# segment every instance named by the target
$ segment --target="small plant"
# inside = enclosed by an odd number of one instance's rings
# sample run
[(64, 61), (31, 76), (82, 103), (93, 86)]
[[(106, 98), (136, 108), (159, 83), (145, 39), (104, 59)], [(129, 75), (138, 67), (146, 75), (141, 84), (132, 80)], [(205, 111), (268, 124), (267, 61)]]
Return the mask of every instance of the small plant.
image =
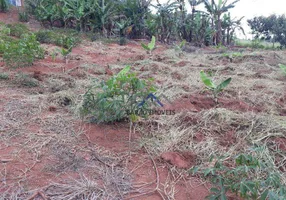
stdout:
[(175, 50), (178, 51), (182, 51), (183, 48), (186, 44), (186, 40), (183, 40), (180, 44), (175, 46)]
[(9, 9), (9, 5), (8, 0), (0, 0), (0, 12), (7, 12)]
[(177, 51), (180, 57), (182, 55), (183, 49), (186, 44), (186, 40), (183, 40), (180, 44), (175, 46), (175, 51)]
[(52, 59), (55, 63), (56, 60), (57, 52), (55, 49), (51, 54)]
[(5, 73), (0, 73), (0, 80), (8, 80), (9, 78), (9, 74)]
[[(211, 200), (227, 200), (227, 192), (230, 191), (236, 194), (245, 199), (274, 200), (280, 200), (285, 199), (286, 191), (286, 187), (282, 183), (281, 179), (281, 175), (273, 170), (271, 164), (267, 163), (263, 160), (259, 160), (255, 155), (249, 154), (241, 154), (235, 157), (233, 163), (224, 157), (219, 157), (214, 163), (213, 167), (202, 169), (201, 170), (197, 167), (192, 168), (191, 171), (193, 174), (199, 171), (203, 176), (207, 178), (212, 182), (214, 186), (210, 190), (211, 194), (207, 198)], [(210, 160), (211, 164), (214, 159), (213, 155)]]
[(143, 106), (138, 106), (142, 100), (146, 98), (151, 92), (156, 92), (152, 84), (152, 80), (142, 80), (138, 78), (136, 74), (130, 72), (131, 67), (127, 66), (116, 75), (115, 75), (105, 82), (101, 82), (100, 84), (95, 84), (89, 88), (89, 90), (85, 93), (81, 113), (88, 116), (92, 117), (92, 121), (98, 123), (105, 123), (119, 121), (124, 119), (128, 119), (133, 122), (137, 120), (139, 115), (142, 117), (146, 117), (142, 111), (148, 108), (148, 104), (144, 104)]
[(146, 45), (147, 44), (141, 43), (141, 45), (150, 55), (152, 55), (152, 52), (155, 48), (156, 43), (156, 39), (155, 36), (152, 36), (152, 39), (150, 43)]
[(63, 56), (66, 64), (68, 64), (68, 56), (72, 51), (72, 47), (71, 47), (68, 49), (62, 48), (60, 52), (61, 52), (62, 56)]
[(29, 20), (29, 14), (27, 12), (23, 11), (24, 12), (19, 12), (18, 15), (19, 21), (22, 22), (28, 22)]
[(230, 78), (229, 78), (222, 82), (218, 85), (217, 85), (208, 77), (204, 71), (202, 71), (201, 70), (200, 75), (202, 81), (209, 90), (212, 91), (216, 104), (218, 100), (217, 99), (218, 94), (224, 90), (230, 83), (232, 79)]
[(130, 21), (128, 20), (121, 20), (120, 22), (116, 22), (116, 24), (119, 30), (120, 37), (119, 44), (121, 45), (125, 45), (126, 43), (126, 30), (129, 26), (130, 25)]
[(279, 64), (280, 69), (281, 69), (284, 74), (285, 76), (286, 74), (286, 65), (282, 64)]

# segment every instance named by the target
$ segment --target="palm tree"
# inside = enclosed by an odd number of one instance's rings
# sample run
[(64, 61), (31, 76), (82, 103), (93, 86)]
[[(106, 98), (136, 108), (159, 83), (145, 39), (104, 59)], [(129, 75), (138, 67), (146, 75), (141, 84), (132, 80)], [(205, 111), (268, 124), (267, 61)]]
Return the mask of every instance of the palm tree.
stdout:
[(217, 2), (216, 4), (214, 0), (208, 1), (210, 0), (203, 0), (206, 8), (209, 13), (212, 17), (213, 19), (216, 23), (216, 44), (220, 44), (222, 41), (222, 22), (221, 18), (222, 14), (226, 12), (230, 9), (236, 6), (234, 5), (241, 0), (235, 0), (231, 3), (227, 4), (228, 2), (228, 0), (218, 0), (218, 4)]

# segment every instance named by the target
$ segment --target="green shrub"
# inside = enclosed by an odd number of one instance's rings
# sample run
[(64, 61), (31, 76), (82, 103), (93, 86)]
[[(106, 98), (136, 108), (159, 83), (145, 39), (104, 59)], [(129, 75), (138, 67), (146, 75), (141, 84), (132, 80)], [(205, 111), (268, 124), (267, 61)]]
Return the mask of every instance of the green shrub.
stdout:
[(36, 41), (36, 36), (33, 34), (24, 34), (26, 35), (22, 35), (21, 39), (12, 41), (12, 42), (5, 44), (5, 50), (3, 56), (4, 61), (8, 66), (13, 67), (20, 67), (32, 65), (35, 60), (44, 58), (44, 51), (40, 46), (39, 42)]
[(41, 43), (54, 44), (56, 39), (55, 37), (57, 37), (52, 31), (48, 30), (41, 30), (35, 33), (37, 40), (38, 41)]
[(152, 80), (141, 80), (137, 77), (135, 73), (130, 73), (130, 66), (127, 66), (120, 72), (109, 79), (108, 81), (93, 85), (84, 95), (83, 105), (81, 111), (82, 115), (87, 115), (93, 118), (93, 122), (101, 123), (106, 122), (110, 122), (119, 121), (128, 118), (133, 121), (139, 116), (146, 117), (146, 115), (143, 111), (149, 108), (148, 104), (143, 104), (143, 107), (138, 106), (140, 102), (148, 96), (148, 94), (156, 91), (152, 85)]
[[(230, 191), (240, 195), (244, 199), (276, 200), (280, 200), (285, 199), (286, 195), (286, 187), (282, 183), (281, 178), (281, 174), (275, 171), (275, 167), (270, 163), (266, 162), (266, 160), (256, 158), (257, 154), (255, 152), (250, 154), (241, 154), (235, 157), (233, 163), (223, 157), (218, 158), (213, 167), (207, 168), (202, 170), (197, 167), (192, 168), (191, 172), (195, 173), (199, 172), (203, 174), (203, 176), (211, 180), (214, 185), (210, 190), (212, 194), (208, 196), (209, 199), (214, 200), (226, 200), (227, 198), (226, 193)], [(210, 162), (213, 162), (213, 158), (212, 156)]]
[(28, 22), (29, 20), (29, 14), (27, 12), (23, 11), (24, 12), (19, 12), (18, 15), (19, 21), (22, 22)]
[(8, 0), (0, 0), (0, 11), (3, 12), (7, 12), (9, 9), (9, 5)]
[(0, 34), (1, 38), (4, 34), (6, 36), (10, 35), (10, 28), (7, 27), (6, 24), (2, 23), (0, 23)]
[(10, 30), (10, 34), (11, 36), (20, 37), (24, 34), (26, 34), (30, 33), (30, 32), (27, 26), (23, 24), (17, 23), (15, 24), (8, 24), (7, 26)]
[(0, 73), (0, 80), (5, 80), (9, 79), (9, 74), (5, 73)]
[(79, 40), (76, 36), (66, 35), (65, 34), (50, 30), (41, 30), (35, 33), (38, 41), (41, 43), (54, 44), (68, 49), (76, 44)]

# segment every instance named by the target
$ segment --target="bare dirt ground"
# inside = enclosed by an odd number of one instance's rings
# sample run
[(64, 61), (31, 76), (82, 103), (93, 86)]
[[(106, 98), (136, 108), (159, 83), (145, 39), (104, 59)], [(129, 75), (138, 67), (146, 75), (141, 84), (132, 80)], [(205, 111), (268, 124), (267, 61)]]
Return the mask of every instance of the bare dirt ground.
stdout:
[[(56, 47), (52, 45), (42, 45), (46, 51), (45, 59), (38, 61), (31, 67), (11, 69), (1, 63), (0, 73), (8, 73), (10, 78), (6, 80), (0, 80), (0, 199), (105, 199), (192, 200), (201, 200), (208, 196), (211, 185), (199, 176), (192, 176), (187, 172), (192, 166), (206, 162), (212, 153), (222, 154), (246, 151), (251, 144), (266, 144), (270, 147), (279, 151), (283, 156), (277, 158), (277, 164), (285, 178), (286, 123), (286, 77), (279, 71), (278, 63), (286, 63), (286, 51), (263, 51), (243, 50), (242, 56), (231, 60), (211, 49), (200, 49), (195, 52), (179, 54), (172, 47), (158, 44), (151, 59), (142, 48), (139, 42), (131, 41), (124, 47), (114, 43), (107, 44), (100, 41), (90, 42), (85, 40), (73, 50), (67, 65), (59, 54), (54, 62), (50, 55)], [(133, 70), (142, 78), (155, 78), (157, 87), (173, 102), (165, 108), (177, 110), (175, 116), (152, 116), (147, 120), (142, 120), (138, 125), (132, 139), (130, 155), (128, 139), (129, 131), (129, 124), (124, 122), (105, 125), (91, 124), (82, 120), (78, 112), (82, 96), (93, 79), (105, 80), (122, 69), (125, 65), (131, 65)], [(199, 73), (202, 69), (211, 72), (221, 80), (228, 77), (234, 79), (229, 86), (219, 97), (217, 106), (200, 81)], [(31, 88), (13, 78), (20, 73), (26, 74), (39, 86)], [(228, 199), (240, 199), (231, 194)], [(0, 15), (1, 22), (5, 16)]]

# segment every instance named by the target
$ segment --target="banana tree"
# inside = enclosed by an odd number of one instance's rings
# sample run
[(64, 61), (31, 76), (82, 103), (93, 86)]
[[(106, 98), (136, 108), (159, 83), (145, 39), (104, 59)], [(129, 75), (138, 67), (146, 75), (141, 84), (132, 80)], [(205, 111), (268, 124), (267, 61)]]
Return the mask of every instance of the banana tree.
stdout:
[(75, 21), (76, 23), (77, 28), (81, 31), (85, 31), (87, 23), (89, 19), (91, 14), (95, 12), (96, 5), (96, 1), (84, 0), (70, 0), (68, 1), (64, 0), (60, 0), (61, 3), (62, 1), (63, 6), (62, 10), (63, 12), (64, 20), (67, 24), (67, 22)]
[(171, 0), (168, 0), (166, 3), (162, 4), (157, 0), (157, 5), (152, 5), (156, 10), (157, 8), (157, 17), (156, 21), (157, 23), (158, 39), (163, 42), (168, 42), (169, 40), (174, 31), (178, 31), (173, 29), (176, 27), (176, 21), (174, 15), (174, 11), (178, 8), (179, 4), (176, 2), (172, 2), (171, 4)]
[(134, 38), (138, 38), (144, 36), (146, 32), (146, 21), (149, 10), (148, 8), (151, 2), (151, 0), (123, 0), (118, 4), (119, 12), (123, 15), (128, 19), (130, 19), (132, 30), (129, 35), (129, 37)]
[(95, 6), (96, 4), (96, 20), (93, 22), (100, 24), (98, 25), (102, 32), (102, 33), (105, 37), (108, 35), (108, 31), (106, 27), (108, 23), (108, 22), (111, 18), (116, 12), (115, 6), (114, 2), (110, 1), (101, 0), (97, 1), (96, 0)]
[(224, 44), (230, 45), (231, 43), (234, 39), (233, 37), (234, 37), (235, 30), (238, 29), (245, 35), (244, 29), (243, 28), (241, 24), (241, 22), (244, 17), (242, 17), (238, 19), (234, 18), (232, 19), (230, 15), (230, 13), (226, 14), (224, 14), (222, 22), (222, 39)]
[(228, 0), (218, 0), (218, 2), (217, 4), (214, 0), (208, 1), (210, 0), (204, 0), (204, 3), (206, 8), (209, 13), (213, 18), (214, 23), (215, 21), (216, 27), (216, 39), (215, 37), (216, 42), (214, 43), (219, 44), (222, 42), (222, 21), (221, 17), (223, 13), (227, 12), (229, 9), (234, 8), (236, 3), (240, 1), (241, 0), (234, 0), (233, 2), (229, 3), (228, 4)]
[[(193, 23), (195, 19), (195, 15), (197, 12), (196, 7), (200, 5), (202, 2), (203, 4), (203, 0), (189, 0), (189, 3), (191, 7), (192, 12), (191, 13), (191, 22), (193, 27), (193, 24)], [(192, 29), (191, 27), (190, 32), (188, 40), (190, 42), (192, 42), (193, 38), (193, 28)]]

